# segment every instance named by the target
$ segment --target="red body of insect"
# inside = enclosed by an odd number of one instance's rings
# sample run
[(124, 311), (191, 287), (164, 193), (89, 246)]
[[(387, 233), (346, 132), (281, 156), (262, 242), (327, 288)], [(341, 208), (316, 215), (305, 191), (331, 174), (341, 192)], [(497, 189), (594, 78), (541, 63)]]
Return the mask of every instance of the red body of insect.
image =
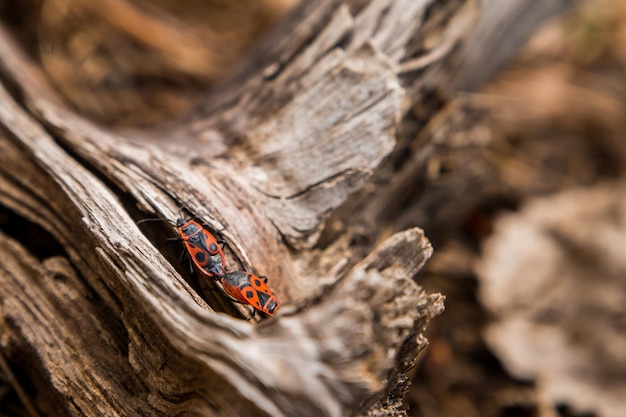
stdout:
[(251, 273), (247, 273), (238, 271), (234, 271), (226, 274), (218, 278), (227, 294), (237, 301), (243, 304), (248, 304), (267, 315), (272, 316), (276, 312), (280, 305), (277, 299), (273, 294), (267, 285), (267, 278), (257, 276)]
[(212, 278), (220, 278), (223, 274), (226, 264), (225, 256), (215, 237), (198, 222), (192, 219), (186, 219), (178, 218), (176, 224), (179, 233), (193, 262), (201, 272)]

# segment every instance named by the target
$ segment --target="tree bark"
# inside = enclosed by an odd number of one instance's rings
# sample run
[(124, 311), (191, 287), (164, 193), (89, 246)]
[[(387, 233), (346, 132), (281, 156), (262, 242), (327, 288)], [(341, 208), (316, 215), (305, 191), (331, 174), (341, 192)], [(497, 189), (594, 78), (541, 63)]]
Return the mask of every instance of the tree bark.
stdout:
[[(479, 72), (468, 51), (482, 51), (489, 73), (502, 63), (509, 46), (492, 60), (484, 53), (494, 42), (486, 33), (515, 20), (519, 13), (492, 13), (497, 9), (550, 3), (553, 7), (528, 7), (524, 25), (515, 26), (506, 45), (517, 45), (543, 19), (569, 2), (559, 1), (478, 2), (474, 1), (322, 1), (303, 3), (256, 54), (228, 82), (206, 94), (201, 103), (182, 118), (158, 129), (116, 130), (98, 125), (68, 109), (34, 59), (24, 53), (6, 25), (0, 28), (0, 202), (5, 208), (0, 236), (0, 318), (2, 356), (24, 390), (24, 401), (48, 415), (140, 415), (291, 416), (403, 415), (401, 402), (410, 369), (426, 343), (423, 333), (429, 321), (443, 310), (443, 296), (425, 292), (413, 280), (433, 251), (429, 242), (418, 227), (392, 233), (385, 230), (401, 209), (402, 183), (419, 179), (429, 142), (416, 149), (417, 159), (400, 159), (398, 150), (416, 137), (405, 132), (408, 118), (421, 130), (440, 113), (458, 85), (472, 85)], [(228, 268), (265, 274), (282, 305), (276, 316), (259, 322), (246, 321), (250, 308), (229, 302), (214, 284), (178, 262), (178, 248), (164, 242), (176, 232), (168, 223), (136, 223), (145, 218), (173, 219), (194, 216), (224, 239)], [(492, 17), (476, 31), (475, 24), (487, 10)], [(392, 162), (403, 163), (398, 172)]]

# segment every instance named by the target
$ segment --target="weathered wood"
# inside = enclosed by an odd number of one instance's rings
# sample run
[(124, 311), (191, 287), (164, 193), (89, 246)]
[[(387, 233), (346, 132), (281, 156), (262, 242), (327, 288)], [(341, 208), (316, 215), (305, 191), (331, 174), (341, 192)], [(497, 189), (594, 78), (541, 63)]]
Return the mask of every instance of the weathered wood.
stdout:
[[(476, 1), (325, 1), (304, 3), (264, 47), (229, 81), (205, 96), (202, 104), (174, 123), (151, 130), (115, 130), (96, 125), (68, 109), (35, 61), (25, 55), (6, 27), (0, 27), (0, 127), (0, 204), (50, 234), (59, 251), (39, 259), (28, 246), (33, 236), (0, 234), (1, 293), (0, 298), (0, 342), (11, 365), (22, 366), (37, 388), (34, 404), (52, 415), (109, 415), (334, 416), (403, 412), (400, 404), (411, 366), (426, 343), (423, 332), (429, 321), (443, 310), (443, 296), (427, 293), (412, 281), (433, 250), (420, 229), (412, 228), (382, 239), (373, 226), (396, 201), (393, 194), (377, 193), (371, 181), (397, 147), (398, 127), (408, 111), (429, 101), (419, 93), (437, 89), (441, 71), (453, 76), (452, 62), (481, 12)], [(177, 218), (180, 206), (224, 237), (228, 268), (251, 270), (267, 276), (282, 305), (277, 316), (257, 324), (241, 320), (249, 315), (248, 308), (228, 302), (211, 282), (200, 280), (177, 262), (176, 250), (162, 242), (175, 233), (167, 223), (135, 223), (144, 217)]]

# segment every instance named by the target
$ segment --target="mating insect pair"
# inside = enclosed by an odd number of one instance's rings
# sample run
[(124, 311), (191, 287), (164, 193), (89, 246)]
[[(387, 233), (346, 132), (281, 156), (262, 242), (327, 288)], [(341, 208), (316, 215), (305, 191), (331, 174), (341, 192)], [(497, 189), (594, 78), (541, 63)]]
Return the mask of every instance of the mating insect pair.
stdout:
[(248, 272), (235, 271), (225, 272), (226, 260), (221, 246), (222, 242), (218, 241), (213, 235), (196, 220), (179, 218), (174, 223), (180, 236), (177, 240), (182, 240), (191, 259), (201, 273), (220, 282), (226, 294), (231, 297), (234, 301), (254, 307), (253, 317), (257, 310), (269, 316), (273, 315), (279, 308), (280, 304), (267, 285), (267, 278), (258, 276)]

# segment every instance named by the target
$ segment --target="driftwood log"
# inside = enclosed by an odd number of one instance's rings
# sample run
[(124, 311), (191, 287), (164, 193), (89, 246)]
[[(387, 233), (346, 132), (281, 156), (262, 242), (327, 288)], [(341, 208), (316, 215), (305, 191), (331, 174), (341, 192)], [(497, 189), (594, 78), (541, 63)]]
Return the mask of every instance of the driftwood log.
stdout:
[[(410, 190), (417, 190), (435, 139), (413, 141), (447, 104), (456, 88), (474, 87), (496, 70), (540, 21), (571, 2), (565, 1), (329, 1), (303, 2), (230, 81), (203, 96), (202, 103), (177, 121), (156, 129), (116, 130), (98, 125), (70, 110), (51, 85), (38, 63), (25, 53), (7, 25), (0, 26), (0, 203), (3, 207), (0, 237), (0, 367), (12, 381), (31, 415), (133, 415), (298, 416), (403, 415), (402, 397), (418, 353), (427, 345), (423, 332), (429, 321), (443, 310), (443, 296), (426, 292), (412, 280), (433, 251), (421, 229), (396, 230), (391, 226)], [(203, 280), (177, 260), (179, 248), (164, 241), (176, 233), (166, 222), (136, 223), (143, 218), (177, 219), (182, 205), (184, 216), (194, 216), (223, 237), (229, 269), (250, 270), (267, 276), (282, 305), (276, 316), (259, 322), (245, 321), (251, 311), (226, 299), (214, 283)], [(414, 157), (402, 157), (410, 149)]]

